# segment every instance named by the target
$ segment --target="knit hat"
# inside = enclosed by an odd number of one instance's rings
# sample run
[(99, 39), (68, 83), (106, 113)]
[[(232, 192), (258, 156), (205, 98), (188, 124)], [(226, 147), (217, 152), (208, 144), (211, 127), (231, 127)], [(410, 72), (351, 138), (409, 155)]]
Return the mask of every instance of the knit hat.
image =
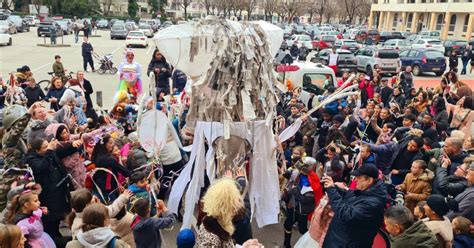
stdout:
[(310, 157), (303, 157), (302, 160), (295, 164), (295, 167), (302, 172), (306, 174), (309, 174), (315, 168), (316, 164), (317, 161), (314, 158)]
[(338, 114), (334, 116), (333, 119), (334, 122), (337, 122), (341, 124), (344, 123), (345, 119), (346, 118), (342, 115)]
[(374, 164), (364, 164), (361, 166), (356, 170), (351, 173), (354, 176), (360, 176), (364, 175), (376, 179), (378, 178), (379, 172), (377, 168)]
[(433, 211), (438, 215), (441, 217), (445, 215), (449, 212), (449, 207), (447, 201), (445, 197), (441, 195), (433, 194), (428, 197), (426, 201), (427, 201), (427, 204), (431, 209)]
[(177, 247), (180, 248), (190, 248), (194, 247), (195, 243), (195, 236), (192, 230), (190, 229), (184, 229), (180, 231), (177, 237)]

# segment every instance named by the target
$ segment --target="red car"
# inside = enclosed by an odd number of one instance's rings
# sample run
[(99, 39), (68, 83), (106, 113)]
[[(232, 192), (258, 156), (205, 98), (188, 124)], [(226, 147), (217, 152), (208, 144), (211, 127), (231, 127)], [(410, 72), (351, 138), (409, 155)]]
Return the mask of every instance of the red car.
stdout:
[(318, 51), (324, 49), (331, 48), (333, 47), (336, 40), (336, 37), (332, 35), (323, 35), (320, 37), (316, 37), (314, 41), (313, 39), (312, 45), (313, 43), (313, 49), (318, 50)]

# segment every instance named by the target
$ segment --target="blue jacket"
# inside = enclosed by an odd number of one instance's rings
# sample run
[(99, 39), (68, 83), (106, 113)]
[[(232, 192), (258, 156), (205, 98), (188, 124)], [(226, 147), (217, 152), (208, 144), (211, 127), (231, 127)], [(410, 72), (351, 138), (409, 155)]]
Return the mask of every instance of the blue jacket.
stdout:
[(384, 175), (388, 175), (393, 161), (392, 156), (395, 152), (397, 146), (395, 143), (391, 142), (384, 144), (375, 145), (364, 142), (365, 143), (369, 145), (371, 152), (375, 154), (375, 160), (374, 162), (376, 166), (379, 170), (381, 170)]
[(327, 248), (371, 248), (375, 236), (383, 223), (383, 219), (385, 204), (387, 200), (387, 194), (383, 182), (379, 180), (372, 186), (365, 191), (355, 190), (344, 190), (336, 187), (326, 188), (331, 206), (334, 212), (334, 217), (329, 227), (322, 247)]
[(135, 217), (132, 223), (131, 228), (133, 231), (134, 238), (137, 248), (160, 248), (161, 244), (160, 229), (171, 227), (174, 223), (176, 219), (174, 214), (170, 214), (164, 213), (162, 218), (153, 217), (145, 218), (141, 218), (138, 216)]
[(462, 235), (455, 235), (454, 237), (453, 244), (453, 248), (470, 248), (474, 247), (474, 240), (471, 236), (464, 234)]
[[(156, 204), (154, 198), (149, 194), (152, 194), (145, 189), (140, 187), (139, 187), (135, 184), (133, 184), (128, 187), (128, 189), (134, 194), (133, 198), (139, 199), (140, 198), (151, 200), (150, 202), (151, 206), (151, 213), (150, 211), (151, 216), (157, 215), (156, 214)], [(136, 199), (134, 199), (129, 202), (132, 202)]]

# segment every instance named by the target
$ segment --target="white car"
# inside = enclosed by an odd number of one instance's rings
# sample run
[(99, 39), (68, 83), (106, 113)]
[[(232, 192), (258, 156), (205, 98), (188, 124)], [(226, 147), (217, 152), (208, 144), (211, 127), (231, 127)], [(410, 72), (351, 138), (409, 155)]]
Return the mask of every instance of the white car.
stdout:
[(313, 49), (313, 46), (312, 41), (310, 36), (306, 35), (294, 35), (289, 39), (287, 41), (287, 46), (290, 47), (295, 43), (296, 43), (298, 47), (301, 47), (302, 44), (305, 44), (306, 47), (311, 50)]
[(390, 48), (398, 50), (403, 50), (410, 49), (411, 47), (407, 41), (402, 39), (391, 39), (384, 42), (383, 47), (384, 48)]
[(445, 51), (445, 48), (440, 40), (436, 39), (422, 38), (424, 39), (419, 39), (412, 43), (411, 48), (416, 49), (423, 48), (428, 49), (432, 49), (437, 50), (443, 53), (444, 55)]
[(126, 42), (126, 47), (137, 46), (148, 47), (148, 39), (146, 35), (145, 35), (143, 31), (130, 31), (127, 36), (126, 39), (125, 44)]
[(140, 25), (139, 23), (139, 31), (142, 31), (148, 38), (152, 38), (154, 34), (153, 30), (152, 30), (151, 26), (145, 23), (141, 23)]
[(12, 45), (12, 38), (10, 34), (6, 33), (0, 33), (0, 44), (10, 46)]

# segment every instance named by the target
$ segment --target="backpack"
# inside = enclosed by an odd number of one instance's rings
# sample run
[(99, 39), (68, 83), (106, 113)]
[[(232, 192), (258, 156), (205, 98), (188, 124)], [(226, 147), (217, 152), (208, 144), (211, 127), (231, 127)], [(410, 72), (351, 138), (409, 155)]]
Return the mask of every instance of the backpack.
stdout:
[(114, 248), (116, 243), (117, 237), (118, 236), (114, 236), (110, 242), (108, 243), (107, 248)]
[(296, 198), (297, 202), (295, 207), (295, 211), (300, 214), (302, 215), (306, 215), (310, 214), (314, 211), (316, 206), (315, 201), (315, 196), (314, 191), (308, 191), (303, 194), (302, 195), (300, 190), (297, 190)]

